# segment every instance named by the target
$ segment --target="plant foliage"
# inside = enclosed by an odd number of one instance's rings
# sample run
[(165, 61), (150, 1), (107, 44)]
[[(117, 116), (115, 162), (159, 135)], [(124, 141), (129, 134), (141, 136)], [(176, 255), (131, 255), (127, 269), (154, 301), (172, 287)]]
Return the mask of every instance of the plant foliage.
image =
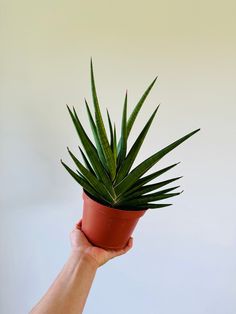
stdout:
[(107, 117), (109, 129), (109, 138), (108, 136), (104, 121), (101, 112), (96, 89), (92, 59), (91, 58), (90, 69), (92, 97), (93, 101), (94, 117), (86, 100), (85, 101), (88, 117), (94, 139), (94, 143), (91, 141), (82, 125), (75, 108), (67, 107), (71, 118), (79, 137), (83, 148), (79, 148), (84, 164), (68, 149), (69, 154), (76, 165), (76, 172), (69, 168), (62, 160), (61, 162), (70, 175), (81, 185), (86, 193), (95, 200), (105, 205), (119, 209), (134, 210), (139, 210), (151, 208), (159, 208), (172, 205), (157, 202), (180, 194), (184, 191), (171, 193), (170, 192), (178, 188), (177, 186), (160, 190), (163, 187), (181, 178), (179, 177), (151, 184), (146, 184), (176, 166), (178, 163), (172, 165), (145, 176), (146, 172), (171, 151), (200, 130), (196, 129), (153, 154), (133, 169), (131, 169), (136, 158), (142, 146), (149, 129), (157, 113), (159, 107), (158, 105), (146, 123), (129, 151), (127, 151), (127, 143), (130, 132), (134, 124), (139, 112), (156, 81), (156, 77), (148, 87), (127, 119), (127, 112), (128, 94), (126, 92), (124, 101), (119, 142), (117, 144), (117, 133), (115, 123), (113, 125), (109, 113), (107, 109)]

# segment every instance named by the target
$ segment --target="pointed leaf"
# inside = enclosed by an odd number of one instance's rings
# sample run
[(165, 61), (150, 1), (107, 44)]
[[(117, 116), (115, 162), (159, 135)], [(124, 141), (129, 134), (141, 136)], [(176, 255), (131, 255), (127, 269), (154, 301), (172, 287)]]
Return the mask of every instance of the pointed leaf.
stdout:
[(124, 194), (128, 193), (132, 193), (139, 190), (140, 186), (141, 187), (152, 180), (159, 176), (163, 174), (174, 167), (180, 163), (181, 162), (179, 162), (164, 168), (155, 172), (140, 179), (132, 185), (132, 187)]
[(105, 158), (101, 145), (98, 134), (96, 125), (94, 121), (88, 104), (85, 98), (85, 102), (88, 116), (90, 124), (94, 138), (98, 153), (100, 159), (104, 167), (104, 168), (108, 170), (107, 167)]
[[(127, 204), (128, 202), (132, 201), (132, 202), (137, 200), (138, 199), (145, 199), (145, 197), (154, 196), (154, 197), (157, 196), (163, 195), (167, 193), (180, 187), (181, 186), (176, 186), (171, 188), (170, 188), (159, 191), (154, 193), (150, 193), (145, 195), (139, 195), (138, 197), (134, 197), (133, 199), (132, 195), (128, 196), (128, 197), (123, 199), (121, 202), (120, 198), (118, 201), (119, 205)], [(146, 202), (148, 202), (147, 200)]]
[[(128, 138), (133, 125), (140, 110), (148, 95), (151, 90), (157, 79), (157, 76), (153, 81), (148, 87), (145, 91), (141, 98), (136, 105), (129, 118), (127, 124), (127, 138)], [(120, 149), (121, 142), (119, 141), (118, 145), (118, 149)]]
[(128, 201), (124, 204), (130, 205), (137, 206), (145, 204), (148, 202), (161, 200), (164, 199), (165, 199), (179, 195), (181, 193), (170, 193), (168, 194), (164, 194), (156, 196), (146, 196), (144, 200), (144, 198), (140, 198), (132, 201)]
[(172, 205), (174, 204), (164, 204), (162, 203), (158, 204), (152, 203), (154, 204), (150, 203), (147, 203), (139, 206), (135, 206), (135, 208), (132, 204), (132, 206), (128, 205), (130, 206), (121, 206), (118, 208), (125, 210), (131, 210), (129, 211), (135, 210), (133, 211), (142, 210), (148, 210), (150, 208), (158, 208), (167, 207)]
[[(145, 195), (140, 195), (139, 197), (135, 197), (133, 198), (131, 194), (129, 197), (127, 197), (124, 201), (120, 202), (122, 203), (120, 204), (125, 203), (125, 204), (131, 201), (133, 202), (134, 201), (139, 200), (146, 201), (146, 202), (158, 200), (158, 197), (161, 196), (165, 195), (165, 194), (174, 190), (180, 187), (181, 186), (176, 186), (171, 188), (170, 188), (159, 191), (154, 193), (150, 193)], [(150, 199), (150, 197), (152, 198), (154, 199)], [(154, 198), (157, 197), (157, 199)]]
[(101, 145), (107, 164), (107, 168), (108, 168), (110, 172), (110, 176), (113, 181), (114, 178), (116, 173), (116, 169), (112, 152), (108, 141), (106, 132), (101, 113), (97, 95), (94, 77), (92, 59), (91, 60), (91, 85), (92, 91), (93, 101), (95, 112), (95, 116), (97, 129), (99, 138)]
[(118, 151), (118, 168), (122, 165), (126, 155), (127, 145), (127, 90), (126, 92), (125, 99), (123, 109), (122, 120), (121, 131), (120, 144), (121, 142), (120, 148)]
[(80, 147), (81, 146), (78, 146), (80, 150), (82, 157), (88, 170), (96, 176), (96, 175), (88, 160), (86, 156)]
[(153, 113), (144, 127), (142, 131), (136, 140), (129, 152), (124, 162), (118, 172), (116, 180), (116, 184), (118, 184), (129, 172), (141, 147), (142, 147), (143, 142), (150, 127), (154, 118), (159, 107), (158, 105), (157, 107)]
[(114, 123), (114, 127), (113, 142), (113, 147), (112, 149), (114, 157), (115, 162), (116, 164), (117, 156), (117, 142), (116, 131), (116, 127)]
[(92, 195), (99, 200), (100, 199), (104, 199), (102, 200), (107, 201), (107, 199), (102, 197), (102, 195), (98, 194), (94, 188), (85, 180), (82, 178), (71, 169), (61, 160), (61, 162), (62, 164), (72, 177), (87, 191)]
[(128, 198), (133, 198), (142, 196), (142, 195), (152, 191), (160, 188), (177, 180), (183, 177), (177, 177), (172, 179), (171, 179), (160, 182), (153, 184), (147, 185), (140, 188), (135, 192), (131, 192), (129, 191), (123, 195), (122, 196), (121, 201), (125, 200)]
[(67, 107), (69, 112), (72, 120), (85, 150), (87, 155), (89, 159), (98, 178), (100, 178), (102, 182), (106, 185), (109, 190), (110, 194), (114, 193), (114, 190), (113, 190), (111, 181), (100, 161), (97, 151), (93, 144), (90, 140), (82, 126), (78, 117), (74, 108), (74, 115), (68, 106)]
[(108, 109), (107, 110), (107, 116), (109, 125), (110, 137), (110, 146), (112, 150), (113, 144), (113, 132), (112, 125)]
[(96, 189), (99, 193), (105, 197), (110, 201), (113, 202), (113, 200), (112, 196), (106, 188), (91, 172), (85, 168), (82, 164), (74, 155), (68, 148), (68, 151), (71, 157), (80, 171), (90, 184), (91, 186), (96, 187)]
[(136, 181), (139, 178), (146, 172), (162, 158), (168, 153), (179, 145), (193, 135), (201, 129), (196, 129), (198, 130), (193, 131), (179, 139), (151, 156), (144, 161), (135, 168), (135, 169), (131, 171), (129, 175), (120, 182), (115, 188), (115, 192), (117, 196), (118, 197), (129, 189)]
[(157, 79), (157, 77), (156, 77), (146, 90), (137, 104), (129, 118), (127, 128), (127, 136), (129, 136), (130, 132), (138, 114), (143, 104), (152, 88), (155, 83)]

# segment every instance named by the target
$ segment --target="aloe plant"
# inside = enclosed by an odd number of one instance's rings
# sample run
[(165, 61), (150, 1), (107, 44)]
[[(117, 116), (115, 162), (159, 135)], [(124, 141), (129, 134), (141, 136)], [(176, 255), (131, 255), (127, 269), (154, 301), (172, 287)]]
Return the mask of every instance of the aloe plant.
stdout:
[(201, 129), (196, 129), (155, 153), (131, 170), (134, 162), (141, 148), (145, 138), (155, 117), (159, 107), (157, 106), (140, 133), (129, 151), (127, 151), (127, 142), (131, 131), (139, 112), (156, 81), (156, 77), (145, 91), (128, 118), (127, 117), (127, 110), (128, 96), (126, 91), (123, 107), (121, 129), (119, 141), (117, 144), (117, 137), (116, 124), (112, 124), (109, 112), (107, 111), (107, 117), (109, 129), (109, 137), (108, 135), (101, 112), (96, 89), (92, 59), (91, 58), (90, 68), (92, 97), (93, 101), (94, 117), (92, 114), (88, 103), (85, 99), (85, 105), (87, 110), (88, 118), (94, 139), (94, 144), (90, 139), (82, 125), (75, 109), (67, 106), (70, 115), (81, 142), (83, 149), (79, 146), (79, 148), (84, 164), (73, 154), (68, 147), (68, 151), (77, 168), (75, 172), (61, 160), (61, 162), (70, 175), (80, 184), (88, 195), (95, 200), (105, 205), (119, 209), (134, 210), (139, 210), (151, 208), (159, 208), (173, 205), (163, 203), (155, 202), (176, 196), (184, 191), (172, 192), (181, 186), (178, 185), (171, 188), (161, 189), (163, 187), (181, 178), (177, 177), (152, 184), (146, 184), (176, 166), (178, 163), (172, 165), (145, 176), (146, 172), (171, 151)]

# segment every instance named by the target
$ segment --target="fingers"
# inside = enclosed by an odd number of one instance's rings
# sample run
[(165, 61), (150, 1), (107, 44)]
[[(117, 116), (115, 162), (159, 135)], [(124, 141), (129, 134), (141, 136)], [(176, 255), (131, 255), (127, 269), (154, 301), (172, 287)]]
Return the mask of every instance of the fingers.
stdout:
[(122, 251), (125, 253), (131, 249), (133, 245), (133, 237), (130, 237), (126, 246)]
[(81, 218), (78, 223), (77, 222), (75, 226), (76, 228), (77, 229), (81, 230), (82, 226), (82, 220)]
[(133, 237), (130, 237), (128, 241), (126, 246), (122, 249), (117, 251), (113, 251), (113, 257), (119, 256), (124, 254), (126, 253), (132, 248), (133, 244)]

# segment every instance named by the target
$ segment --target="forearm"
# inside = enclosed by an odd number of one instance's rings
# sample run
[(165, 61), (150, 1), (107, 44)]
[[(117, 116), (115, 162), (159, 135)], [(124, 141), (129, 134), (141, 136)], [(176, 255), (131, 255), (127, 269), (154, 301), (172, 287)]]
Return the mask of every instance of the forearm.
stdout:
[(78, 251), (73, 251), (67, 262), (53, 284), (45, 295), (39, 303), (32, 309), (31, 314), (65, 314), (63, 313), (72, 314), (77, 314), (82, 313), (85, 303), (98, 267), (95, 260), (88, 256), (83, 254)]

